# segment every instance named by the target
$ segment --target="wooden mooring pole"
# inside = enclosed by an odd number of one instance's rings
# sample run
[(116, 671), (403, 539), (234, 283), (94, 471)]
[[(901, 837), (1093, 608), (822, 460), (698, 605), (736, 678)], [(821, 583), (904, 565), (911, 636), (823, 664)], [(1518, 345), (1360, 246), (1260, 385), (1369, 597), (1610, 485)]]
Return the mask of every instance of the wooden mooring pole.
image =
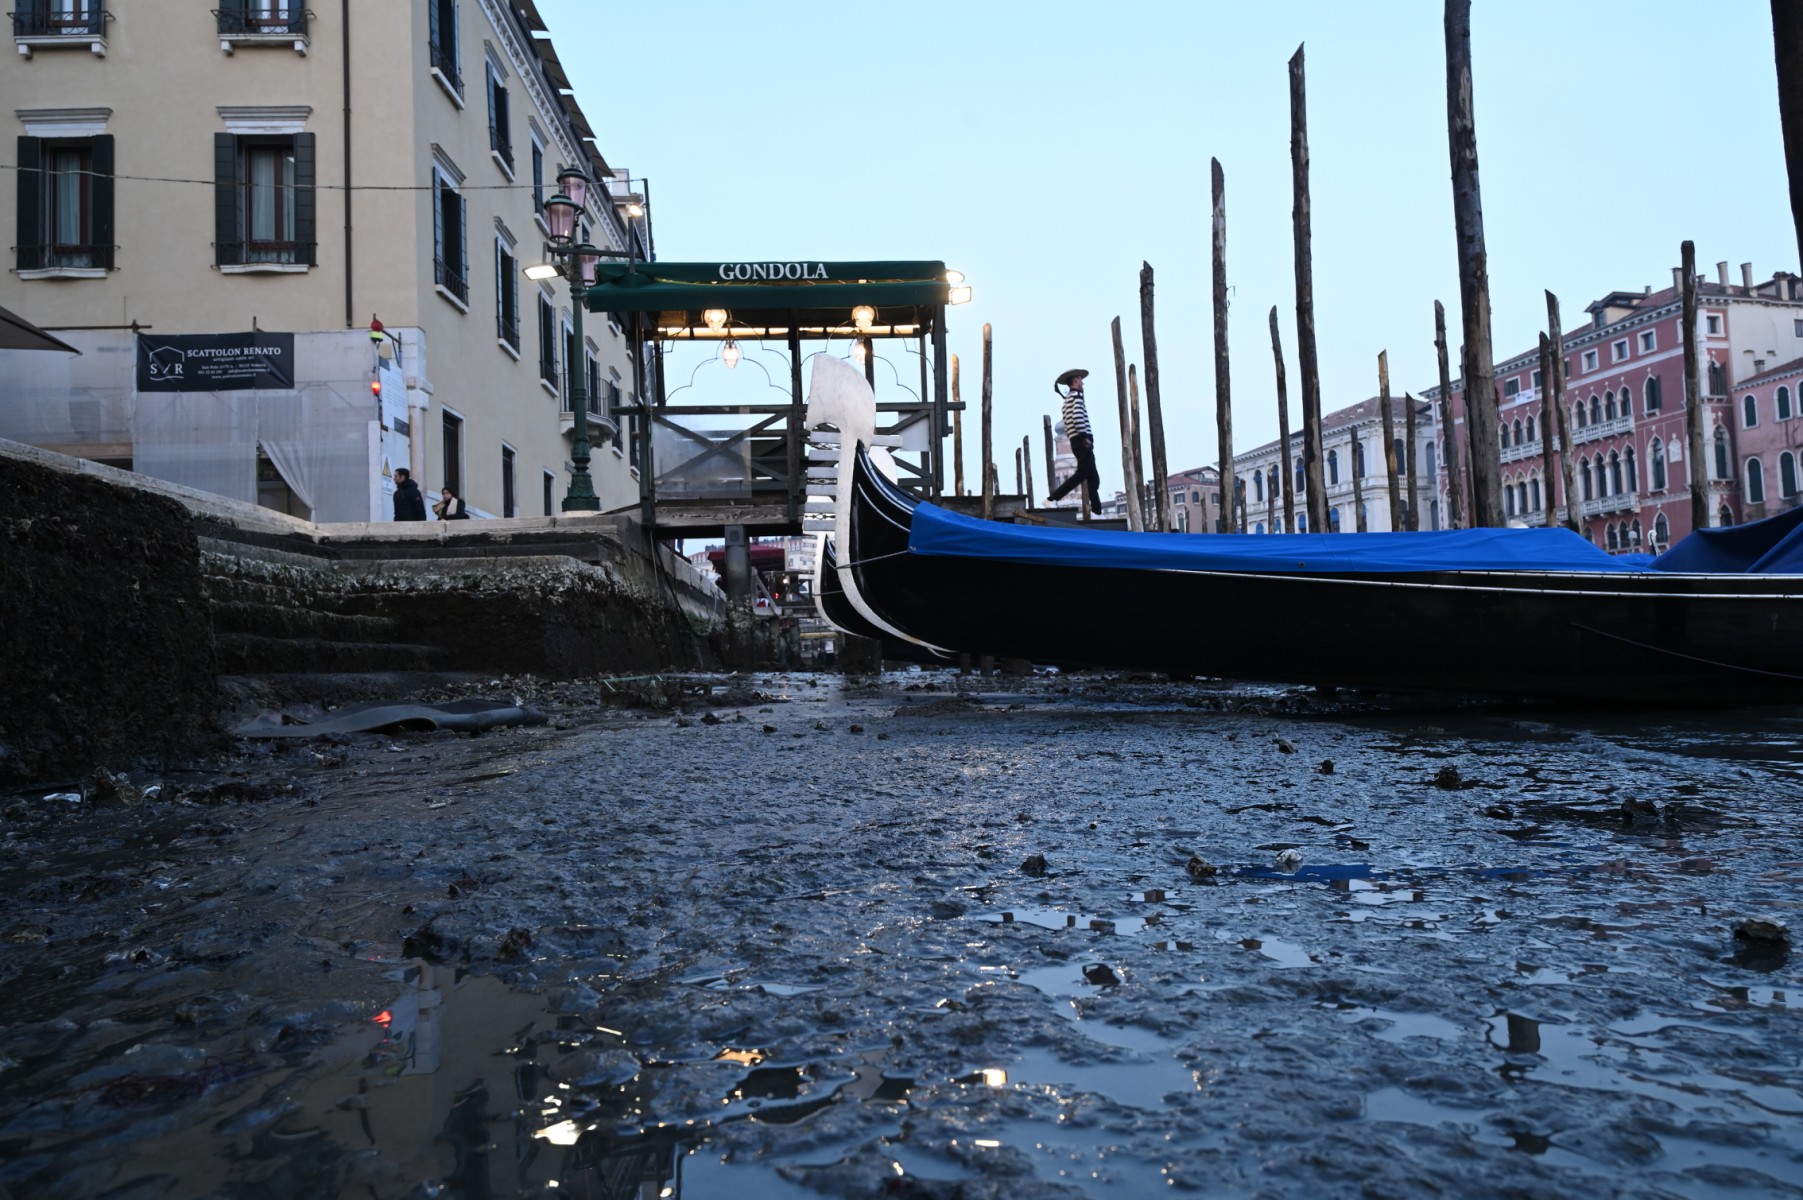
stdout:
[(1445, 0), (1444, 28), (1446, 53), (1449, 150), (1451, 160), (1456, 237), (1459, 262), (1464, 339), (1462, 353), (1466, 421), (1471, 434), (1471, 471), (1474, 526), (1501, 527), (1505, 522), (1502, 500), (1498, 405), (1493, 376), (1491, 312), (1473, 107), (1470, 0)]
[(1576, 478), (1576, 462), (1569, 409), (1566, 397), (1566, 375), (1560, 307), (1557, 297), (1548, 290), (1546, 294), (1549, 331), (1549, 353), (1552, 374), (1543, 376), (1543, 388), (1547, 388), (1548, 402), (1543, 404), (1542, 421), (1543, 442), (1550, 447), (1553, 430), (1546, 425), (1550, 415), (1555, 420), (1560, 456), (1560, 476), (1566, 509), (1565, 525), (1582, 535), (1584, 527)]
[(1156, 511), (1150, 503), (1145, 481), (1142, 453), (1143, 441), (1139, 386), (1136, 364), (1128, 363), (1128, 383), (1129, 407), (1133, 432), (1132, 438), (1134, 481), (1140, 495), (1142, 516), (1145, 528), (1156, 529)]
[(1218, 444), (1218, 466), (1223, 500), (1221, 533), (1239, 532), (1233, 453), (1230, 365), (1228, 341), (1228, 304), (1225, 260), (1226, 236), (1224, 173), (1218, 159), (1211, 159), (1212, 211), (1212, 291), (1214, 330), (1216, 410)]
[[(1352, 503), (1354, 527), (1358, 532), (1367, 532), (1368, 528), (1363, 497), (1363, 485), (1365, 474), (1366, 457), (1363, 451), (1358, 424), (1354, 423), (1349, 428), (1348, 463), (1352, 484)], [(1331, 520), (1320, 528), (1322, 532), (1333, 532)], [(1346, 522), (1342, 517), (1340, 529), (1344, 531)]]
[(966, 495), (961, 427), (961, 405), (958, 356), (954, 354), (950, 356), (951, 379), (952, 423), (954, 486), (955, 496), (962, 497)]
[(1437, 299), (1434, 304), (1435, 318), (1435, 344), (1437, 356), (1439, 391), (1438, 413), (1447, 479), (1448, 501), (1448, 528), (1461, 529), (1466, 527), (1466, 507), (1461, 464), (1463, 459), (1461, 439), (1456, 435), (1453, 421), (1452, 392), (1444, 305)]
[(1140, 531), (1144, 529), (1143, 514), (1139, 502), (1139, 492), (1134, 470), (1135, 456), (1132, 441), (1134, 434), (1127, 390), (1125, 364), (1120, 318), (1116, 316), (1110, 324), (1117, 386), (1117, 400), (1122, 441), (1121, 449), (1127, 519), (1129, 530)]
[(1023, 470), (1023, 510), (1031, 509), (1034, 491), (1033, 476), (1031, 460), (1031, 442), (1030, 435), (1023, 436), (1021, 448), (1019, 454)]
[(1697, 299), (1694, 243), (1688, 239), (1681, 243), (1681, 316), (1687, 431), (1688, 476), (1693, 530), (1708, 528), (1710, 524), (1707, 460), (1705, 456), (1704, 415), (1699, 376), (1699, 348), (1696, 341)]
[(1771, 0), (1779, 107), (1788, 172), (1790, 199), (1800, 259), (1803, 263), (1803, 0)]
[(1140, 280), (1141, 324), (1148, 425), (1153, 474), (1152, 485), (1158, 515), (1156, 525), (1159, 530), (1170, 531), (1174, 527), (1168, 483), (1168, 463), (1162, 414), (1155, 327), (1154, 300), (1154, 271), (1143, 259)]
[(1300, 384), (1302, 392), (1304, 487), (1310, 532), (1325, 532), (1328, 528), (1326, 487), (1322, 460), (1321, 403), (1312, 291), (1312, 263), (1304, 49), (1301, 45), (1289, 62), (1293, 196), (1293, 225)]
[(1394, 531), (1404, 529), (1404, 522), (1398, 474), (1399, 466), (1395, 449), (1394, 416), (1392, 411), (1386, 350), (1378, 354), (1378, 368), (1380, 388), (1381, 428), (1384, 441), (1383, 458), (1385, 465), (1390, 517), (1389, 530)]
[(1043, 415), (1043, 422), (1046, 481), (1048, 492), (1057, 486), (1059, 481), (1056, 476), (1053, 424), (1051, 415)]
[(1281, 484), (1283, 505), (1283, 521), (1282, 532), (1296, 533), (1293, 465), (1291, 454), (1289, 415), (1287, 403), (1286, 374), (1281, 347), (1277, 309), (1274, 304), (1268, 313), (1275, 367), (1276, 399), (1280, 449)]
[(1025, 495), (1023, 472), (1024, 466), (1022, 458), (1022, 451), (1019, 447), (1013, 450), (1015, 474), (1016, 494)]
[(1418, 402), (1410, 393), (1404, 392), (1406, 446), (1404, 472), (1406, 477), (1405, 498), (1405, 512), (1406, 530), (1419, 531), (1419, 493), (1417, 483), (1417, 445), (1418, 439), (1417, 416)]
[(993, 521), (996, 490), (996, 474), (993, 459), (993, 394), (992, 327), (986, 321), (982, 331), (981, 398), (981, 462), (983, 467), (982, 518)]

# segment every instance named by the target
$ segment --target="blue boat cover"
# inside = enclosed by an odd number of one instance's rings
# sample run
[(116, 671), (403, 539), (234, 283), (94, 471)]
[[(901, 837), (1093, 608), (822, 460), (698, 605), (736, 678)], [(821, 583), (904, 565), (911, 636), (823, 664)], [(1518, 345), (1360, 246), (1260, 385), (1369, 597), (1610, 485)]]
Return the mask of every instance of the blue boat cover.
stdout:
[(1455, 571), (1546, 571), (1630, 574), (1646, 568), (1608, 554), (1571, 530), (1542, 527), (1425, 532), (1240, 535), (1141, 533), (1007, 524), (966, 517), (923, 501), (914, 509), (909, 542), (910, 553), (1062, 566), (1271, 573), (1383, 574)]
[(1743, 525), (1694, 531), (1652, 562), (1653, 569), (1671, 572), (1694, 573), (1803, 574), (1803, 505), (1766, 519)]

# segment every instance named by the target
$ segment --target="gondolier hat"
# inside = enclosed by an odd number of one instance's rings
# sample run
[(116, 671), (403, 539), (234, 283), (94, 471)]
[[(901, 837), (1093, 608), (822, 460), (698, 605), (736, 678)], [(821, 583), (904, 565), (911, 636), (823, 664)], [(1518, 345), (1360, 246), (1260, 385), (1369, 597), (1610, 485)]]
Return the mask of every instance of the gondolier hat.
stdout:
[(1054, 382), (1055, 392), (1059, 387), (1070, 388), (1075, 387), (1080, 388), (1082, 380), (1090, 373), (1083, 369), (1073, 369), (1060, 374)]

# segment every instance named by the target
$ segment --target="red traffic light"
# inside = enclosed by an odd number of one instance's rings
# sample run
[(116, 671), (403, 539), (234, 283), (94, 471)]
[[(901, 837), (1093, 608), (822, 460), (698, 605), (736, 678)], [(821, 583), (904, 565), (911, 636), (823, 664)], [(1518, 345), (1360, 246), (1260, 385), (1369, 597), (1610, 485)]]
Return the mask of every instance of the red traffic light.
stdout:
[(382, 385), (379, 379), (371, 380), (370, 387), (373, 396), (380, 397), (382, 389)]

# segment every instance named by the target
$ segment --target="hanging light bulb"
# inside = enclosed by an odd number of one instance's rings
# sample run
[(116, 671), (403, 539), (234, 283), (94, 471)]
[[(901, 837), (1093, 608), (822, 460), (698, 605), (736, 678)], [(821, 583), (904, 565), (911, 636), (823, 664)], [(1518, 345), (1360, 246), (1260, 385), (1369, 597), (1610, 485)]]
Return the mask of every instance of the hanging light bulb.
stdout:
[(861, 337), (854, 341), (851, 356), (853, 361), (859, 365), (864, 365), (869, 359), (871, 347), (869, 339)]
[(868, 330), (874, 322), (876, 314), (874, 307), (867, 305), (859, 305), (850, 310), (854, 326), (860, 330)]
[(711, 331), (718, 332), (724, 328), (729, 317), (726, 309), (712, 308), (703, 311), (703, 320)]
[(955, 287), (964, 284), (965, 280), (964, 273), (955, 269), (948, 269), (944, 274), (944, 278), (947, 284)]
[(735, 368), (741, 357), (741, 352), (737, 345), (735, 340), (729, 338), (725, 343), (720, 353), (720, 357), (725, 366), (729, 369)]

